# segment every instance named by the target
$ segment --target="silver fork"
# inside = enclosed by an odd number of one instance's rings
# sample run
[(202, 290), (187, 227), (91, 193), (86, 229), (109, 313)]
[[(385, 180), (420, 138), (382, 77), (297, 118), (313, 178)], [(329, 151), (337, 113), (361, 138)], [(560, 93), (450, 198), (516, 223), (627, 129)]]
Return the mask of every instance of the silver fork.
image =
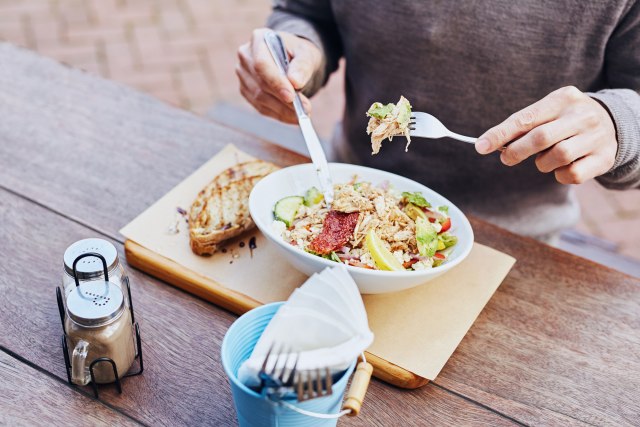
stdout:
[[(281, 346), (280, 351), (276, 352), (275, 359), (272, 365), (268, 364), (276, 344), (272, 344), (265, 357), (258, 375), (261, 381), (262, 393), (264, 395), (283, 397), (289, 391), (293, 389), (294, 383), (296, 377), (299, 354), (294, 354), (289, 351), (282, 351), (286, 348)], [(293, 355), (294, 360), (292, 368), (288, 368), (290, 357)], [(282, 356), (286, 353), (286, 357)], [(280, 362), (284, 359), (283, 363)]]
[(330, 369), (327, 367), (324, 370), (318, 369), (311, 371), (302, 371), (297, 374), (296, 382), (297, 400), (300, 402), (320, 397), (328, 396), (332, 394), (332, 378)]
[(409, 127), (411, 137), (419, 137), (436, 139), (440, 138), (447, 137), (474, 144), (478, 138), (467, 137), (450, 131), (437, 118), (430, 114), (422, 112), (412, 112)]

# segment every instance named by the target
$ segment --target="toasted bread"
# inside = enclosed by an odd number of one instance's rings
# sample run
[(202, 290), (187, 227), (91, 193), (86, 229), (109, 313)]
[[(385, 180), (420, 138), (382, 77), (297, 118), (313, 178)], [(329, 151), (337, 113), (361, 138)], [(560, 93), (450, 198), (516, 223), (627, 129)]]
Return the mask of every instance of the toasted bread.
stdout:
[(224, 187), (235, 181), (236, 181), (249, 177), (259, 176), (263, 177), (278, 169), (278, 167), (271, 163), (259, 160), (252, 161), (241, 163), (227, 169), (213, 179), (211, 185), (220, 188)]
[(248, 203), (249, 195), (255, 184), (264, 176), (277, 169), (275, 165), (259, 160), (240, 164), (226, 170), (219, 175), (201, 191), (191, 207), (189, 215), (190, 244), (193, 252), (199, 255), (210, 255), (216, 252), (219, 244), (225, 240), (235, 237), (247, 230), (253, 228), (254, 224), (249, 213)]

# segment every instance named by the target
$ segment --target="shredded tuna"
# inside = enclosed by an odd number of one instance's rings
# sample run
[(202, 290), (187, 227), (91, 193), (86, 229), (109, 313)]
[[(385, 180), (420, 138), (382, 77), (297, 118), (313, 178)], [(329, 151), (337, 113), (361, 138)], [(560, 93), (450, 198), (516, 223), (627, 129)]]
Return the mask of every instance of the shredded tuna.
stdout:
[(394, 136), (402, 135), (406, 137), (407, 141), (405, 151), (407, 151), (411, 141), (410, 136), (409, 123), (409, 119), (408, 115), (402, 115), (401, 111), (411, 111), (411, 106), (408, 100), (402, 96), (397, 104), (388, 104), (394, 106), (392, 110), (384, 117), (376, 116), (369, 114), (376, 105), (381, 106), (382, 104), (378, 103), (374, 103), (367, 114), (370, 118), (367, 127), (367, 134), (371, 135), (372, 151), (373, 155), (377, 154), (380, 150), (383, 140), (388, 139), (391, 141)]
[[(377, 268), (366, 244), (366, 236), (372, 229), (385, 245), (401, 263), (409, 265), (411, 260), (419, 254), (416, 232), (416, 223), (404, 210), (407, 203), (401, 193), (388, 185), (373, 185), (369, 182), (359, 182), (355, 176), (349, 183), (334, 185), (334, 200), (330, 209), (324, 201), (308, 206), (303, 204), (297, 211), (291, 227), (287, 227), (284, 223), (278, 223), (276, 232), (286, 241), (304, 251), (330, 257), (334, 261), (365, 268)], [(424, 258), (410, 265), (413, 270), (431, 268), (432, 264), (431, 258)], [(438, 221), (432, 225), (439, 227)]]

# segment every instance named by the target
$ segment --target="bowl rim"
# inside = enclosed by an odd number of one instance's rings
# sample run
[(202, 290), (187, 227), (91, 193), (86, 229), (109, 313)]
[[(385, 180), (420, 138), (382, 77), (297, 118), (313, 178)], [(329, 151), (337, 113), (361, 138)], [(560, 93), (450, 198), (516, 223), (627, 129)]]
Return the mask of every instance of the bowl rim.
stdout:
[[(454, 259), (439, 266), (424, 270), (398, 271), (375, 270), (343, 264), (350, 273), (374, 277), (403, 278), (444, 273), (461, 263), (469, 255), (475, 241), (475, 235), (468, 219), (464, 212), (448, 199), (425, 185), (405, 177), (386, 171), (365, 166), (343, 163), (330, 162), (328, 167), (354, 169), (354, 173), (358, 169), (384, 175), (392, 176), (396, 179), (409, 182), (424, 188), (438, 195), (448, 205), (455, 208), (461, 215), (463, 222), (462, 226), (468, 230), (470, 237), (468, 245), (461, 248), (459, 255)], [(261, 188), (280, 175), (296, 169), (314, 168), (313, 163), (304, 163), (283, 168), (271, 173), (258, 181), (250, 193), (249, 202), (249, 208), (252, 219), (260, 231), (268, 238), (292, 253), (297, 254), (310, 261), (318, 262), (327, 267), (335, 266), (336, 262), (310, 254), (285, 242), (281, 236), (277, 236), (272, 230), (270, 224), (264, 224), (258, 215), (252, 215), (257, 202), (257, 194)]]

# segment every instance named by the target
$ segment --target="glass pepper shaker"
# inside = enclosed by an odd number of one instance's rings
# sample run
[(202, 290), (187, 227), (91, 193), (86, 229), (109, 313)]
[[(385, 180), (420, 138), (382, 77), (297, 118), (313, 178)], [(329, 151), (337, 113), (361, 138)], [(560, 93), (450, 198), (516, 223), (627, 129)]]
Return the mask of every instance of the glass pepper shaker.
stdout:
[(124, 376), (132, 365), (136, 356), (133, 323), (130, 310), (125, 306), (124, 294), (120, 288), (110, 281), (107, 265), (104, 258), (96, 253), (87, 253), (78, 257), (71, 268), (75, 269), (85, 258), (97, 258), (103, 268), (104, 279), (92, 280), (80, 283), (76, 274), (73, 288), (66, 298), (66, 310), (67, 314), (64, 324), (71, 351), (71, 381), (76, 384), (85, 385), (91, 382), (95, 384), (111, 383)]
[[(69, 296), (72, 291), (76, 288), (73, 266), (74, 261), (81, 255), (89, 253), (98, 253), (105, 259), (110, 283), (119, 287), (124, 297), (124, 302), (126, 307), (130, 307), (131, 303), (128, 298), (129, 293), (127, 287), (129, 284), (129, 279), (120, 262), (116, 248), (113, 244), (103, 239), (97, 238), (90, 238), (77, 241), (71, 245), (65, 250), (63, 258), (64, 264), (64, 270), (62, 280), (65, 299)], [(104, 281), (105, 277), (101, 261), (95, 257), (85, 257), (78, 262), (75, 273), (80, 284), (90, 281)]]

